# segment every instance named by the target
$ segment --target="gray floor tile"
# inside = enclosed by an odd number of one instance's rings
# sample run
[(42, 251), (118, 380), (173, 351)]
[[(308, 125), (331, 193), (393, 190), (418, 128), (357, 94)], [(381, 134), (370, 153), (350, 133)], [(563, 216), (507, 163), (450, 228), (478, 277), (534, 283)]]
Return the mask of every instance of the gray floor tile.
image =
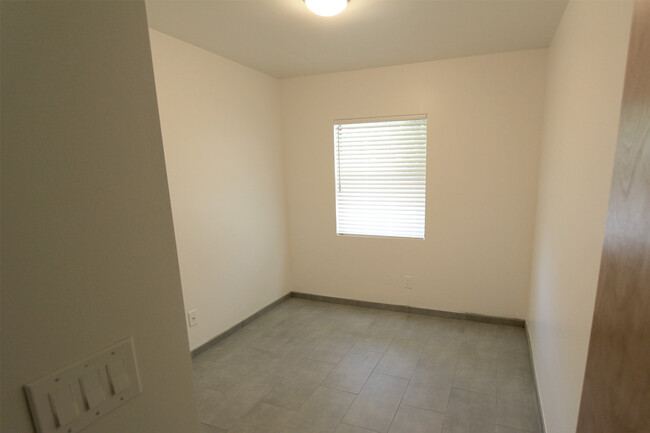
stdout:
[(254, 368), (268, 359), (269, 354), (254, 348), (246, 347), (235, 347), (228, 351), (219, 354), (219, 356), (211, 357), (209, 352), (198, 357), (193, 364), (194, 375), (195, 383), (201, 387), (214, 389), (224, 391), (232, 386), (241, 378), (253, 370)]
[(496, 422), (501, 425), (517, 429), (525, 430), (532, 433), (538, 433), (540, 430), (538, 409), (536, 405), (524, 401), (504, 400), (497, 401), (497, 415)]
[(442, 432), (445, 433), (495, 433), (495, 427), (493, 423), (480, 421), (456, 420), (446, 418)]
[(264, 403), (259, 403), (228, 431), (228, 433), (279, 433), (295, 412), (288, 409)]
[(258, 364), (257, 368), (261, 371), (281, 377), (284, 377), (292, 372), (297, 365), (306, 357), (317, 344), (308, 339), (295, 337), (283, 343), (274, 353), (268, 355), (265, 361)]
[(496, 423), (499, 425), (516, 429), (525, 430), (532, 433), (536, 433), (540, 431), (539, 414), (532, 377), (504, 375), (500, 374), (498, 380), (497, 405), (497, 414)]
[(393, 336), (399, 333), (404, 326), (408, 318), (408, 314), (399, 312), (379, 310), (375, 319), (371, 324), (367, 331), (371, 331), (375, 332), (384, 333), (384, 335)]
[(197, 385), (196, 390), (197, 402), (199, 409), (207, 405), (211, 404), (212, 401), (222, 397), (223, 392), (215, 390), (208, 388), (202, 388)]
[(441, 433), (445, 418), (444, 414), (434, 412), (422, 409), (410, 407), (402, 403), (396, 414), (390, 428), (389, 433)]
[(253, 370), (245, 376), (232, 387), (223, 393), (219, 398), (210, 400), (200, 413), (200, 421), (213, 426), (228, 430), (237, 422), (265, 396), (272, 388), (274, 384), (278, 381), (277, 377)]
[(296, 312), (301, 308), (295, 305), (287, 305), (286, 301), (274, 309), (259, 317), (245, 326), (245, 329), (250, 330), (262, 330), (271, 329), (282, 322), (286, 317), (289, 312)]
[(474, 346), (465, 346), (461, 351), (455, 374), (454, 383), (453, 387), (474, 391), (496, 394), (497, 367), (497, 353), (479, 350)]
[(287, 433), (385, 433), (431, 431), (451, 433), (539, 433), (539, 417), (525, 331), (521, 328), (343, 305), (292, 298), (240, 329), (193, 360), (202, 433), (282, 432)]
[(421, 370), (440, 375), (445, 374), (453, 375), (456, 370), (460, 356), (462, 340), (456, 337), (444, 336), (434, 336), (425, 347), (419, 359), (416, 371)]
[(285, 347), (300, 347), (308, 353), (317, 348), (324, 338), (329, 335), (330, 331), (321, 329), (308, 331), (306, 327), (304, 327), (295, 336), (286, 343)]
[(357, 398), (343, 420), (345, 423), (361, 427), (381, 433), (387, 432), (400, 403), (399, 398)]
[(453, 374), (445, 373), (439, 374), (435, 371), (416, 369), (414, 374), (403, 397), (402, 404), (442, 413), (446, 412), (449, 398), (454, 378)]
[(264, 401), (268, 403), (296, 410), (302, 406), (313, 393), (323, 380), (324, 380), (336, 365), (308, 359), (303, 359), (290, 374), (285, 377), (280, 383), (276, 384), (270, 392), (264, 397)]
[(395, 337), (390, 344), (376, 368), (376, 372), (410, 379), (416, 367), (423, 349), (423, 344), (417, 341), (405, 339), (399, 337)]
[(400, 337), (411, 340), (417, 341), (422, 344), (426, 344), (431, 337), (436, 334), (436, 332), (439, 326), (439, 322), (436, 317), (414, 314), (409, 314), (409, 315), (400, 332)]
[(282, 431), (284, 433), (329, 433), (334, 432), (355, 398), (354, 394), (349, 393), (329, 388), (319, 387), (295, 415), (291, 419)]
[(440, 353), (458, 353), (463, 345), (463, 340), (462, 336), (443, 334), (438, 335), (434, 334), (429, 340), (423, 351), (423, 355), (428, 356), (433, 356)]
[(297, 334), (298, 330), (297, 328), (286, 328), (277, 326), (267, 331), (261, 331), (257, 332), (250, 342), (251, 346), (259, 350), (270, 352), (280, 351), (284, 344)]
[(337, 363), (343, 358), (357, 340), (358, 336), (338, 331), (333, 331), (324, 338), (318, 346), (307, 355), (307, 358), (324, 362)]
[(495, 428), (495, 433), (530, 433), (528, 432), (523, 430), (513, 429), (506, 427), (497, 425)]
[(515, 400), (524, 400), (531, 403), (536, 402), (534, 383), (532, 376), (517, 376), (505, 374), (498, 374), (498, 395), (500, 399)]
[(498, 335), (499, 325), (495, 325), (487, 323), (467, 321), (463, 336), (464, 343), (474, 347), (479, 350), (484, 351), (496, 351), (498, 346)]
[(385, 352), (394, 337), (373, 329), (371, 330), (367, 330), (361, 334), (359, 338), (353, 347), (354, 349), (361, 350), (368, 350), (381, 353)]
[(309, 316), (310, 314), (314, 314), (313, 309), (314, 304), (309, 301), (295, 298), (290, 298), (285, 301), (247, 325), (245, 327), (252, 329), (268, 329), (280, 326), (286, 325), (288, 321), (299, 320)]
[(349, 425), (342, 423), (337, 427), (335, 433), (376, 433), (376, 432), (358, 427)]
[(227, 431), (202, 423), (200, 423), (200, 433), (227, 433)]
[(529, 353), (526, 332), (524, 328), (511, 326), (498, 326), (498, 350), (508, 352)]
[[(223, 398), (223, 393), (221, 392), (210, 389), (203, 389), (197, 387), (197, 400), (199, 415), (199, 420), (203, 423), (212, 420), (212, 415), (214, 411), (214, 407), (219, 405)], [(217, 427), (211, 426), (215, 428)]]
[(462, 338), (467, 322), (464, 320), (436, 317), (431, 318), (436, 321), (437, 325), (432, 332), (436, 335), (458, 338)]
[(251, 333), (245, 332), (245, 328), (242, 328), (235, 332), (203, 352), (193, 360), (198, 362), (205, 361), (214, 361), (229, 356), (234, 350), (249, 347), (248, 341), (251, 337)]
[(334, 388), (353, 393), (359, 393), (382, 356), (381, 353), (365, 350), (357, 350), (352, 348), (345, 356), (322, 383), (323, 386)]
[(387, 432), (398, 408), (403, 395), (408, 384), (408, 379), (399, 377), (373, 373), (343, 419), (344, 423), (372, 430), (376, 432), (383, 433)]
[(332, 317), (336, 322), (335, 329), (345, 332), (352, 333), (361, 333), (367, 330), (372, 322), (375, 320), (377, 314), (375, 310), (360, 307), (348, 306), (337, 306), (332, 312)]
[(369, 397), (392, 396), (397, 396), (402, 397), (406, 389), (409, 382), (407, 379), (375, 372), (374, 372), (361, 390), (360, 396)]
[(494, 426), (496, 423), (496, 397), (495, 395), (453, 388), (450, 397), (446, 415), (448, 420), (459, 422), (489, 425)]
[(262, 330), (258, 329), (252, 329), (247, 326), (245, 326), (232, 334), (216, 346), (208, 350), (205, 355), (208, 356), (212, 356), (213, 351), (217, 352), (216, 357), (223, 358), (225, 354), (226, 358), (237, 349), (250, 348), (255, 348), (261, 334)]
[(323, 317), (316, 317), (311, 321), (301, 326), (298, 332), (294, 338), (296, 340), (300, 340), (309, 343), (312, 350), (320, 344), (333, 330), (334, 324), (330, 323)]
[(514, 352), (499, 352), (497, 356), (497, 372), (501, 374), (506, 374), (520, 376), (532, 376), (532, 368), (528, 353)]

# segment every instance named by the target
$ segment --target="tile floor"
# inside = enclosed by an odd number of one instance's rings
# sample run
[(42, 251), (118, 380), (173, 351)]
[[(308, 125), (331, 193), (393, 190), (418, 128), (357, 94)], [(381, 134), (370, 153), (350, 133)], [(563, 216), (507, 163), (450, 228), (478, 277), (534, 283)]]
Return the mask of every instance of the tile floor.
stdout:
[(193, 364), (203, 433), (537, 433), (541, 432), (525, 332), (520, 328), (333, 304), (291, 298), (194, 359)]

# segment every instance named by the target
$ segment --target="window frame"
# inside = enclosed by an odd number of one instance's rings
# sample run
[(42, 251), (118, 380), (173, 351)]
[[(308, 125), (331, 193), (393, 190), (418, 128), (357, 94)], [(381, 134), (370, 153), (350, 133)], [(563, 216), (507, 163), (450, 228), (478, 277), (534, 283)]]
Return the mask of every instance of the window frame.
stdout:
[[(335, 230), (337, 237), (356, 237), (373, 238), (396, 239), (426, 240), (426, 213), (427, 155), (428, 141), (429, 136), (428, 131), (428, 117), (426, 113), (420, 114), (368, 117), (338, 119), (334, 119), (333, 124), (334, 160), (335, 226)], [(340, 160), (340, 139), (337, 135), (337, 128), (341, 125), (353, 125), (371, 123), (378, 123), (402, 121), (409, 121), (424, 120), (425, 130), (425, 135), (423, 150), (424, 154), (422, 159), (424, 178), (422, 188), (423, 195), (422, 202), (422, 229), (421, 236), (406, 236), (394, 234), (342, 233), (339, 224)]]

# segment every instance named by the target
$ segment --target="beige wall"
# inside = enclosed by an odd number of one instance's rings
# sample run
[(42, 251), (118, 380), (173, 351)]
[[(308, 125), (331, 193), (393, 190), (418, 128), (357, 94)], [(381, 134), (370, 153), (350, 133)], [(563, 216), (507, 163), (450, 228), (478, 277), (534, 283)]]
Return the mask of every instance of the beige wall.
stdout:
[(156, 31), (150, 31), (161, 123), (186, 311), (197, 309), (200, 317), (199, 326), (189, 328), (190, 346), (194, 349), (288, 292), (287, 275), (287, 237), (282, 162), (280, 108), (280, 84), (278, 80)]
[(142, 394), (83, 429), (88, 433), (198, 433), (197, 407), (193, 390), (187, 335), (184, 327), (180, 281), (157, 108), (144, 2), (2, 2), (2, 324), (2, 433), (33, 433), (22, 385), (64, 367), (126, 337), (133, 336), (143, 388)]
[[(283, 80), (283, 128), (290, 239), (292, 289), (317, 294), (446, 310), (524, 318), (526, 312), (537, 187), (538, 160), (543, 108), (546, 50), (531, 50)], [(349, 237), (336, 237), (332, 124), (334, 119), (424, 113), (428, 116), (426, 240)], [(403, 275), (413, 276), (413, 290), (403, 289)]]
[(549, 51), (547, 92), (536, 233), (528, 324), (544, 416), (548, 433), (575, 433), (590, 334), (607, 210), (610, 182), (616, 143), (632, 7), (630, 2), (589, 2), (571, 1)]

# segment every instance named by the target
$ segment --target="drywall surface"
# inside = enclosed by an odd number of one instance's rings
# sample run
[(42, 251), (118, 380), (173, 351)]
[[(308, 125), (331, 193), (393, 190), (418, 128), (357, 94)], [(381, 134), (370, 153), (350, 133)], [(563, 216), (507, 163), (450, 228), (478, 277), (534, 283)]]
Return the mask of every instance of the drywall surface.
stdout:
[(182, 296), (161, 138), (144, 2), (2, 2), (2, 183), (2, 361), (2, 433), (34, 432), (21, 386), (87, 356), (126, 337), (133, 338), (144, 392), (83, 430), (88, 433), (198, 433), (199, 429), (187, 335), (183, 321)]
[(161, 33), (151, 30), (151, 39), (159, 107), (186, 311), (198, 309), (199, 325), (189, 328), (190, 346), (194, 349), (283, 295), (287, 292), (287, 234), (282, 162), (280, 107), (280, 84), (278, 80)]
[[(292, 290), (316, 294), (444, 310), (523, 318), (527, 309), (544, 94), (546, 50), (530, 50), (501, 54), (463, 58), (283, 80), (283, 127), (290, 240)], [(428, 114), (428, 126), (425, 240), (336, 236), (333, 119), (414, 114)], [(404, 289), (404, 275), (413, 276), (413, 290)]]
[(632, 9), (631, 2), (588, 2), (572, 1), (569, 5), (549, 51), (547, 95), (536, 232), (528, 323), (544, 417), (548, 433), (575, 433), (587, 355), (599, 270), (616, 142)]

